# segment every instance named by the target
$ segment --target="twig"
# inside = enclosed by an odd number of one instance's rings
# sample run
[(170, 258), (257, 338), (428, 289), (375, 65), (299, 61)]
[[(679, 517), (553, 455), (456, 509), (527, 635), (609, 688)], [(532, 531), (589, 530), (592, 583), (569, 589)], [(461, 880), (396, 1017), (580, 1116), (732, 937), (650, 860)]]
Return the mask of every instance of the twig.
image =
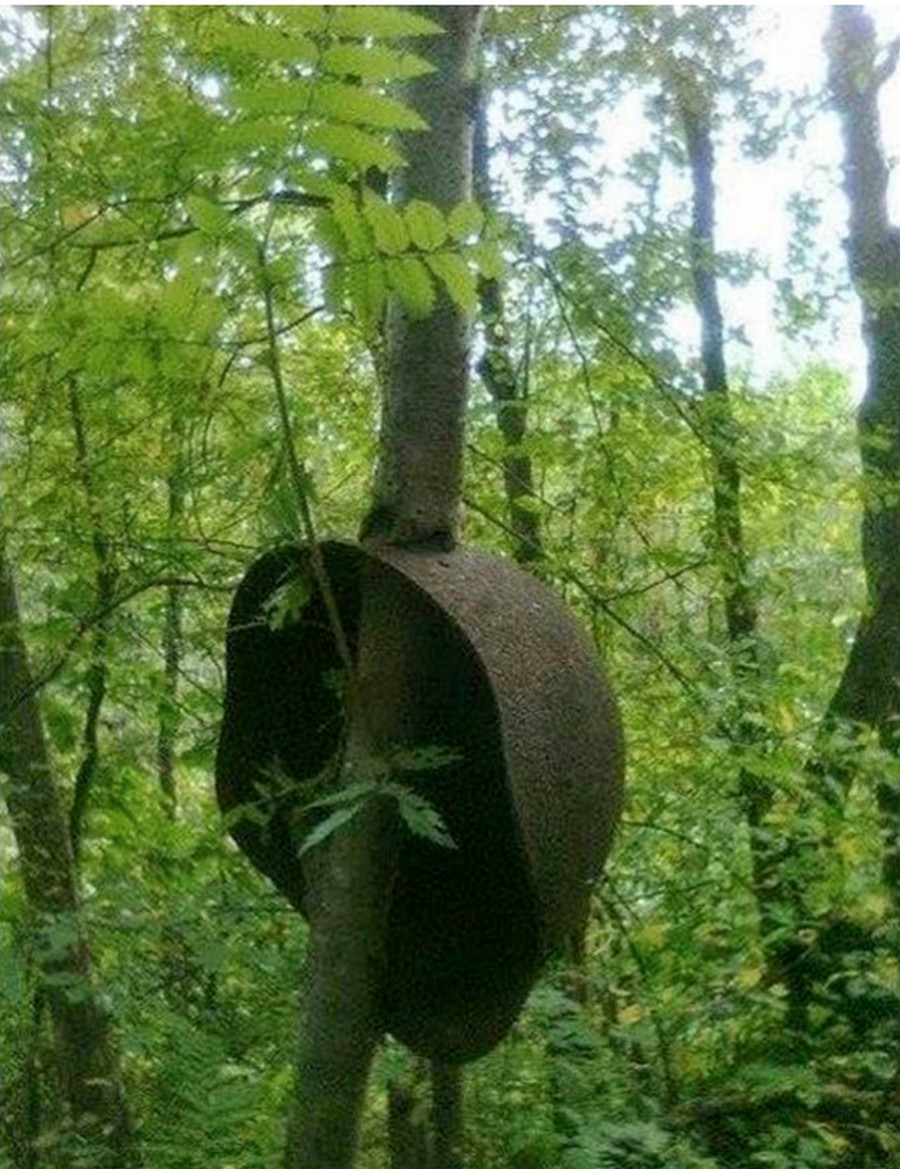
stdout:
[(274, 318), (273, 285), (269, 277), (265, 251), (268, 234), (267, 228), (266, 238), (259, 246), (258, 253), (266, 320), (269, 367), (275, 391), (283, 443), (294, 495), (309, 548), (312, 568), (326, 611), (340, 659), (349, 679), (354, 676), (354, 662), (319, 544), (306, 486), (309, 476), (298, 454), (294, 440), (291, 416), (281, 367), (278, 334)]
[(106, 605), (93, 610), (79, 619), (75, 629), (68, 639), (62, 651), (56, 660), (33, 678), (30, 685), (0, 706), (0, 716), (5, 716), (22, 702), (26, 701), (58, 677), (66, 665), (81, 639), (99, 623), (103, 621), (112, 613), (138, 596), (155, 588), (175, 585), (229, 593), (233, 592), (233, 584), (216, 585), (190, 578), (164, 577), (136, 585), (122, 592)]

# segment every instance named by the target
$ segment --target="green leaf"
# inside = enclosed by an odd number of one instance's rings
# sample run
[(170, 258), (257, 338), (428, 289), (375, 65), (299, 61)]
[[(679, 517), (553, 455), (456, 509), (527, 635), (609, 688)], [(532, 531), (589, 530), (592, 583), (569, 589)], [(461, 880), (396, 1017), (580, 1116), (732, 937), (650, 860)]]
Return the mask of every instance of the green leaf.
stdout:
[(254, 268), (259, 264), (259, 241), (253, 228), (247, 223), (234, 219), (231, 225), (227, 240), (228, 247), (232, 253)]
[(392, 6), (376, 6), (349, 5), (331, 7), (329, 11), (331, 31), (349, 37), (384, 39), (395, 39), (442, 34), (444, 30), (437, 24), (404, 8)]
[(484, 225), (484, 214), (479, 204), (471, 200), (467, 200), (454, 207), (447, 218), (447, 225), (451, 238), (458, 242), (462, 242), (470, 237), (479, 235)]
[(476, 264), (480, 275), (487, 280), (499, 280), (505, 275), (506, 264), (499, 246), (496, 241), (480, 241), (467, 250)]
[(426, 256), (426, 262), (431, 270), (445, 286), (452, 300), (468, 314), (474, 313), (478, 304), (476, 277), (458, 253), (438, 253)]
[(231, 22), (209, 28), (205, 40), (215, 48), (233, 49), (241, 54), (244, 59), (248, 57), (288, 63), (314, 63), (318, 55), (318, 49), (314, 42), (303, 37), (296, 37), (281, 29), (257, 23), (245, 22)]
[(409, 245), (409, 235), (403, 217), (382, 198), (370, 190), (366, 190), (363, 195), (363, 214), (373, 230), (376, 246), (382, 252), (388, 255), (397, 255), (406, 251)]
[(327, 265), (323, 273), (323, 296), (324, 302), (329, 311), (334, 314), (339, 314), (344, 310), (348, 294), (348, 285), (349, 279), (348, 266), (343, 263), (336, 262)]
[(425, 251), (433, 251), (445, 244), (447, 237), (447, 224), (440, 210), (432, 204), (419, 200), (412, 200), (405, 209), (405, 218), (410, 237), (415, 245)]
[(427, 839), (441, 847), (455, 849), (456, 845), (437, 809), (425, 798), (401, 784), (391, 783), (383, 786), (385, 793), (394, 796), (400, 816), (407, 827), (414, 835)]
[(387, 259), (385, 263), (385, 272), (389, 286), (399, 297), (405, 308), (413, 317), (425, 318), (433, 311), (436, 295), (427, 267), (417, 257), (405, 256)]
[(333, 199), (346, 190), (346, 184), (340, 182), (326, 174), (303, 167), (299, 167), (291, 170), (291, 175), (297, 188), (308, 194), (329, 199)]
[(297, 115), (309, 113), (314, 91), (314, 84), (311, 80), (295, 78), (288, 80), (258, 78), (233, 86), (233, 101), (238, 108), (253, 114), (290, 114)]
[(358, 780), (342, 786), (336, 790), (307, 804), (306, 808), (310, 809), (344, 805), (350, 803), (360, 803), (373, 796), (381, 793), (383, 789), (379, 784), (369, 780)]
[(322, 843), (335, 833), (338, 829), (351, 820), (360, 810), (363, 806), (362, 801), (345, 806), (339, 807), (311, 830), (305, 837), (298, 851), (297, 856), (301, 857), (314, 847)]
[(413, 110), (398, 99), (350, 84), (331, 80), (320, 81), (312, 87), (311, 100), (311, 111), (318, 116), (336, 120), (392, 130), (411, 130), (428, 128), (422, 118)]
[(185, 203), (191, 218), (202, 233), (214, 237), (218, 237), (224, 234), (231, 225), (231, 217), (227, 211), (213, 201), (203, 196), (195, 194), (187, 196)]
[(459, 762), (464, 757), (458, 749), (437, 745), (392, 749), (387, 760), (391, 770), (422, 772), (441, 769)]
[(369, 229), (350, 193), (344, 193), (333, 201), (332, 208), (332, 215), (338, 226), (345, 242), (348, 256), (352, 259), (357, 259), (371, 255), (373, 249)]
[(331, 9), (317, 5), (286, 5), (278, 7), (278, 15), (282, 22), (289, 25), (293, 25), (307, 32), (320, 32), (328, 29)]
[(407, 52), (401, 52), (378, 45), (343, 42), (327, 48), (323, 53), (321, 59), (322, 68), (329, 73), (357, 78), (363, 81), (377, 81), (413, 78), (434, 71), (434, 66), (422, 58)]
[(296, 140), (296, 134), (289, 123), (274, 119), (263, 120), (255, 116), (247, 117), (239, 116), (232, 121), (221, 126), (207, 143), (198, 143), (199, 159), (204, 160), (218, 160), (223, 152), (242, 155), (247, 151), (258, 152), (266, 147), (281, 151)]
[(371, 134), (349, 125), (329, 123), (321, 123), (309, 127), (304, 134), (304, 144), (311, 149), (320, 151), (325, 155), (352, 163), (362, 169), (374, 166), (387, 172), (403, 164), (403, 156), (394, 146)]
[(266, 600), (263, 607), (268, 627), (273, 631), (278, 631), (298, 622), (303, 612), (315, 593), (315, 584), (311, 573), (300, 571), (294, 577), (274, 590)]
[(369, 332), (381, 322), (387, 295), (387, 290), (383, 265), (380, 260), (376, 259), (358, 263), (350, 266), (347, 279), (347, 286), (353, 306), (363, 328)]

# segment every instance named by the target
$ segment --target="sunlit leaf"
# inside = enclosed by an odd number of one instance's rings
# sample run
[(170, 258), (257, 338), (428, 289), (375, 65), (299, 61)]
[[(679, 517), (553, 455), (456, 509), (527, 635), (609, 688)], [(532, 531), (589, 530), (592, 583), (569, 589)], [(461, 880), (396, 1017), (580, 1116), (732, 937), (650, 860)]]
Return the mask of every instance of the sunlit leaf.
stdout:
[(320, 123), (309, 126), (304, 135), (304, 144), (311, 149), (320, 151), (327, 156), (347, 161), (362, 169), (374, 166), (385, 171), (389, 171), (403, 164), (403, 156), (393, 145), (374, 135), (347, 124)]
[(222, 23), (210, 28), (206, 35), (207, 42), (214, 48), (233, 49), (245, 56), (287, 63), (312, 63), (318, 58), (318, 49), (314, 41), (292, 35), (281, 29), (256, 22)]
[(329, 8), (329, 30), (344, 36), (381, 39), (393, 39), (440, 34), (444, 33), (439, 25), (408, 9), (396, 6), (372, 6), (342, 5)]
[(398, 211), (379, 196), (370, 190), (366, 190), (363, 195), (363, 213), (373, 230), (376, 244), (379, 250), (388, 255), (397, 255), (406, 251), (409, 245), (410, 239), (406, 224)]
[(362, 81), (374, 81), (412, 78), (433, 71), (433, 66), (422, 58), (410, 53), (397, 51), (384, 46), (344, 42), (325, 48), (320, 60), (321, 67), (328, 72), (358, 79)]
[(451, 238), (459, 242), (480, 234), (484, 224), (484, 214), (478, 203), (470, 200), (461, 203), (452, 209), (447, 218), (447, 225)]
[(459, 254), (443, 252), (429, 255), (425, 258), (429, 268), (444, 284), (452, 300), (467, 313), (474, 313), (478, 305), (477, 287), (475, 275)]
[(423, 251), (433, 251), (442, 246), (447, 241), (447, 223), (440, 210), (432, 204), (419, 200), (412, 200), (405, 209), (404, 215), (407, 228), (412, 242)]
[(432, 312), (435, 303), (436, 293), (427, 268), (420, 259), (410, 256), (404, 256), (385, 260), (385, 272), (389, 286), (399, 297), (404, 306), (411, 315), (419, 317), (426, 317)]
[(365, 126), (396, 130), (413, 130), (425, 128), (425, 123), (417, 113), (398, 99), (367, 89), (334, 80), (322, 80), (311, 86), (310, 109), (318, 116)]
[(189, 214), (202, 233), (212, 236), (220, 236), (230, 227), (231, 217), (228, 211), (215, 202), (201, 195), (195, 194), (187, 197), (185, 201)]
[(373, 329), (381, 320), (387, 295), (387, 289), (382, 261), (376, 259), (349, 265), (347, 277), (347, 286), (353, 306), (363, 326), (367, 331)]
[(346, 246), (347, 252), (351, 259), (357, 259), (370, 255), (372, 250), (370, 231), (352, 196), (347, 193), (332, 203), (332, 215), (340, 230)]

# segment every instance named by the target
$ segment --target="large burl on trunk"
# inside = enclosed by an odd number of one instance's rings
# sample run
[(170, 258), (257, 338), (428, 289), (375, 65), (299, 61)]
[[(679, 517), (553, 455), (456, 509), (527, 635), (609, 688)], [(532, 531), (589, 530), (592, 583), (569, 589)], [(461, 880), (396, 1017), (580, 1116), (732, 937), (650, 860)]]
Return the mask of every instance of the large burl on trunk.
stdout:
[[(577, 623), (548, 589), (513, 564), (465, 549), (441, 553), (329, 543), (322, 546), (327, 572), (351, 648), (355, 652), (363, 590), (373, 588), (394, 617), (381, 625), (397, 643), (385, 651), (403, 664), (370, 717), (371, 747), (388, 761), (410, 748), (441, 748), (452, 752), (452, 763), (397, 775), (434, 805), (452, 836), (454, 849), (400, 830), (389, 900), (385, 971), (380, 996), (384, 1027), (418, 1053), (446, 1062), (464, 1062), (484, 1054), (508, 1032), (545, 958), (586, 922), (590, 889), (608, 851), (621, 803), (623, 753), (619, 716), (592, 648)], [(345, 734), (338, 650), (305, 549), (282, 548), (264, 556), (250, 568), (235, 598), (228, 635), (226, 712), (217, 766), (218, 794), (240, 846), (302, 912), (307, 886), (298, 852), (313, 819), (303, 808), (313, 799), (316, 778), (336, 772)], [(266, 619), (266, 605), (275, 590), (300, 577), (311, 594), (296, 622), (274, 630)]]

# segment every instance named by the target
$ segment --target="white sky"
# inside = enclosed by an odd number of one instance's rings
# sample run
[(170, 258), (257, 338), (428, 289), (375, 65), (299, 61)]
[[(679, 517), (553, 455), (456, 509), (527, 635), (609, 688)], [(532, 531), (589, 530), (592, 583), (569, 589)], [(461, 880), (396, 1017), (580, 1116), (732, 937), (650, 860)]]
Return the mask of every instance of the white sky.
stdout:
[[(724, 249), (751, 249), (770, 257), (776, 267), (785, 268), (791, 222), (784, 209), (791, 192), (800, 190), (822, 195), (822, 238), (836, 264), (842, 264), (841, 242), (846, 233), (847, 205), (840, 185), (842, 149), (837, 116), (825, 109), (811, 122), (808, 135), (792, 160), (784, 157), (755, 165), (731, 159), (726, 167), (724, 154), (719, 179), (719, 243)], [(736, 347), (733, 357), (763, 377), (777, 369), (801, 365), (814, 356), (823, 356), (851, 370), (856, 396), (862, 392), (865, 373), (865, 354), (859, 332), (857, 304), (849, 303), (832, 315), (833, 336), (822, 335), (820, 349), (813, 350), (809, 341), (792, 343), (779, 336), (774, 319), (772, 286), (762, 279), (747, 288), (722, 293), (731, 322), (744, 324), (751, 347)], [(826, 62), (821, 42), (831, 9), (824, 5), (759, 6), (760, 55), (765, 62), (767, 79), (781, 88), (824, 90)], [(900, 224), (900, 70), (883, 89), (881, 96), (882, 134), (886, 155), (894, 164), (889, 195), (892, 221)], [(882, 45), (900, 35), (900, 5), (871, 6)], [(739, 193), (734, 199), (724, 196), (728, 186)]]
[[(737, 138), (725, 125), (717, 138), (717, 246), (720, 251), (756, 256), (766, 272), (737, 288), (722, 281), (720, 290), (727, 327), (741, 330), (747, 342), (729, 342), (729, 364), (747, 372), (757, 384), (779, 373), (792, 373), (816, 359), (824, 359), (849, 371), (854, 397), (864, 389), (865, 353), (860, 335), (858, 307), (852, 294), (830, 306), (827, 324), (792, 341), (785, 336), (776, 317), (776, 279), (794, 274), (802, 291), (804, 284), (825, 292), (847, 277), (842, 241), (846, 231), (847, 206), (842, 188), (842, 145), (837, 117), (825, 103), (810, 120), (805, 140), (786, 142), (773, 157), (757, 163), (741, 158)], [(822, 41), (830, 15), (830, 5), (756, 5), (749, 18), (755, 27), (753, 41), (766, 69), (759, 85), (781, 91), (824, 95), (827, 65)], [(596, 164), (624, 174), (630, 154), (650, 144), (642, 94), (632, 92), (612, 114), (604, 114), (598, 127), (606, 140), (598, 150)], [(788, 250), (795, 230), (788, 208), (790, 197), (799, 193), (817, 198), (822, 221), (814, 234), (814, 244), (831, 279), (818, 282), (802, 271), (791, 273)], [(900, 164), (900, 68), (881, 93), (883, 139), (887, 158)], [(609, 223), (614, 234), (616, 219), (624, 217), (635, 190), (613, 180), (606, 183), (596, 206), (597, 223)], [(547, 223), (560, 213), (551, 195), (517, 195), (515, 181), (508, 172), (513, 201), (543, 237)], [(693, 306), (686, 305), (670, 316), (672, 337), (687, 354), (699, 349), (699, 326)], [(871, 6), (881, 45), (900, 35), (900, 4)], [(689, 197), (688, 176), (671, 170), (663, 183), (662, 203)], [(900, 227), (900, 165), (894, 165), (890, 195), (892, 220)], [(526, 97), (519, 109), (515, 93), (505, 104), (511, 130), (520, 115), (529, 116)]]

